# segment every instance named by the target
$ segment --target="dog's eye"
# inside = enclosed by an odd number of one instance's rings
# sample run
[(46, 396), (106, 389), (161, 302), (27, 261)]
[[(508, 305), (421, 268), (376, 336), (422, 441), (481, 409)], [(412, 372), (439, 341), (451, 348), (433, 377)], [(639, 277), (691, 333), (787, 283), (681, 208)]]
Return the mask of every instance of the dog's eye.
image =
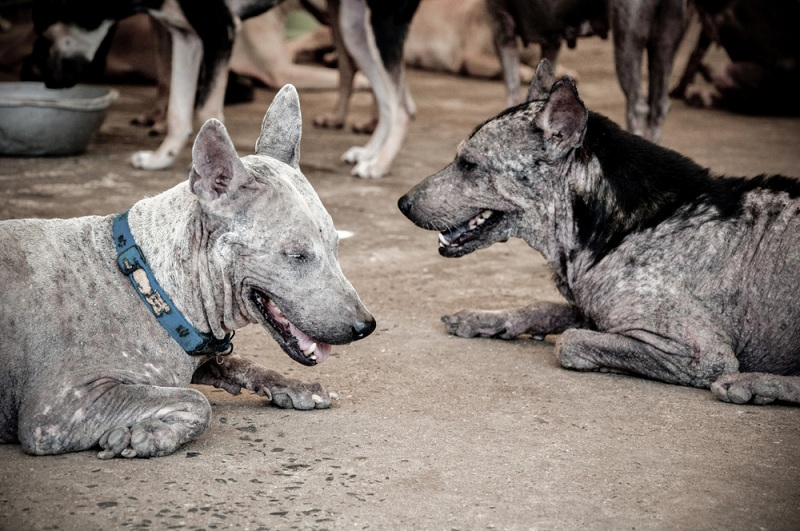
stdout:
[(464, 172), (469, 172), (477, 168), (477, 163), (464, 158), (459, 157), (457, 164), (459, 171)]
[(301, 252), (287, 252), (285, 253), (288, 258), (292, 260), (304, 262), (307, 260), (307, 256), (305, 253)]

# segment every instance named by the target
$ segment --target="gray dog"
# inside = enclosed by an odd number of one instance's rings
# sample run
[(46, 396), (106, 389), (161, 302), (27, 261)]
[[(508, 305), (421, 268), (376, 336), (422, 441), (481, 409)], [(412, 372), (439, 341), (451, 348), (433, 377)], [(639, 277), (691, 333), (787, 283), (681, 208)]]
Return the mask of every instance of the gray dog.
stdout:
[(722, 401), (763, 404), (778, 400), (800, 403), (800, 256), (800, 181), (785, 177), (723, 178), (714, 176), (685, 157), (625, 132), (602, 115), (587, 111), (569, 77), (556, 81), (548, 62), (541, 63), (525, 102), (480, 125), (460, 146), (452, 164), (424, 180), (399, 200), (399, 209), (419, 227), (440, 232), (439, 253), (454, 258), (512, 237), (519, 237), (544, 255), (568, 304), (540, 303), (513, 311), (464, 311), (443, 318), (449, 332), (463, 337), (485, 336), (509, 339), (524, 334), (560, 333), (555, 349), (562, 366), (580, 370), (630, 372), (666, 382), (708, 388)]
[(262, 324), (293, 359), (310, 366), (326, 359), (333, 344), (344, 344), (372, 333), (376, 323), (341, 270), (336, 257), (338, 236), (328, 213), (298, 167), (301, 126), (299, 99), (293, 86), (280, 90), (264, 119), (255, 154), (240, 159), (222, 123), (209, 119), (196, 137), (190, 180), (154, 197), (139, 201), (125, 215), (61, 220), (17, 220), (0, 222), (0, 284), (3, 288), (0, 316), (0, 442), (18, 442), (30, 454), (50, 454), (102, 447), (99, 458), (165, 456), (203, 432), (210, 422), (212, 408), (202, 393), (187, 387), (190, 383), (214, 385), (234, 394), (246, 387), (282, 407), (306, 409), (330, 407), (331, 395), (319, 385), (294, 381), (230, 353), (232, 331), (253, 323)]

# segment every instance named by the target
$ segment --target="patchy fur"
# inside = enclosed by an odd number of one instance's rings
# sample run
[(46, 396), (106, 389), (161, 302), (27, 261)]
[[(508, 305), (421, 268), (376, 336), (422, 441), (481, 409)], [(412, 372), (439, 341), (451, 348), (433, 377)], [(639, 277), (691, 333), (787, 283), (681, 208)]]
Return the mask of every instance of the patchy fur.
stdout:
[(420, 183), (399, 200), (399, 208), (418, 226), (441, 232), (439, 251), (443, 256), (460, 256), (511, 237), (519, 237), (541, 252), (551, 267), (566, 304), (536, 303), (523, 309), (503, 312), (464, 311), (443, 318), (449, 332), (466, 337), (479, 335), (512, 338), (524, 333), (538, 335), (560, 332), (555, 348), (562, 366), (580, 370), (628, 372), (667, 382), (709, 388), (723, 401), (765, 403), (777, 400), (800, 402), (800, 302), (795, 294), (800, 274), (800, 181), (785, 176), (717, 177), (684, 156), (627, 133), (601, 115), (587, 112), (571, 79), (555, 80), (548, 62), (542, 62), (532, 85), (529, 101), (481, 124), (459, 148), (453, 163)]

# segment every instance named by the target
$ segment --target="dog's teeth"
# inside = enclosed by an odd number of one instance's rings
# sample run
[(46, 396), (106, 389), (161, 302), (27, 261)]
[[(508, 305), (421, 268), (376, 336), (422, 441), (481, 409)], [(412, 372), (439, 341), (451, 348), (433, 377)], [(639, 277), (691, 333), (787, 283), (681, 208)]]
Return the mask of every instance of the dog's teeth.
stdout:
[(269, 300), (268, 307), (269, 305), (269, 310), (273, 313), (279, 316), (283, 315), (283, 313), (281, 309), (271, 300)]
[(493, 213), (493, 211), (491, 210), (484, 210), (480, 216), (483, 220), (488, 219)]
[(439, 233), (439, 240), (440, 246), (446, 246), (450, 244), (450, 243), (444, 235), (445, 234)]
[[(303, 350), (303, 352), (305, 356), (309, 356), (313, 353), (314, 353), (317, 347), (317, 343), (312, 343), (307, 349)], [(316, 359), (316, 356), (313, 356), (312, 359)]]

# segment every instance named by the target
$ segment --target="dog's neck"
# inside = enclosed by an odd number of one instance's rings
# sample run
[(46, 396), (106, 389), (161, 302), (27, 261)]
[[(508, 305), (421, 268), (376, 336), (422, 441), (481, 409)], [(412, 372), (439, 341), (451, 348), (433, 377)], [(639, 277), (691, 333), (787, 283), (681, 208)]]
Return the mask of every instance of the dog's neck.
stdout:
[(157, 196), (137, 202), (130, 210), (129, 220), (131, 231), (159, 283), (189, 322), (200, 331), (212, 334), (219, 339), (229, 331), (247, 324), (245, 319), (225, 294), (232, 294), (230, 287), (223, 284), (225, 276), (215, 269), (214, 261), (210, 260), (207, 251), (209, 232), (203, 221), (203, 216), (199, 203), (188, 187), (188, 183), (181, 184)]

